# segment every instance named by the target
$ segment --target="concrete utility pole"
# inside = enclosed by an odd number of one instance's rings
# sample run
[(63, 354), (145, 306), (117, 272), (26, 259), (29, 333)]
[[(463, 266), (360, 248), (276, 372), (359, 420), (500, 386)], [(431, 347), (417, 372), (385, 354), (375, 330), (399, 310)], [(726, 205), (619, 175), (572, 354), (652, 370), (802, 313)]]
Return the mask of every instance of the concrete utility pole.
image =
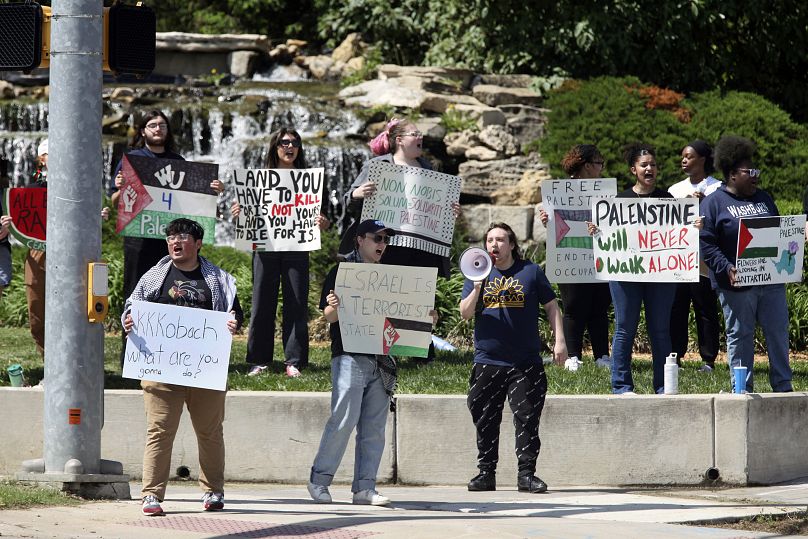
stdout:
[(89, 498), (130, 498), (128, 481), (120, 463), (100, 459), (104, 383), (103, 324), (88, 322), (87, 309), (88, 263), (101, 260), (101, 182), (103, 165), (101, 148), (103, 4), (101, 0), (54, 0), (52, 8), (49, 114), (48, 220), (46, 279), (46, 326), (44, 414), (44, 458), (26, 461), (17, 479), (48, 483)]

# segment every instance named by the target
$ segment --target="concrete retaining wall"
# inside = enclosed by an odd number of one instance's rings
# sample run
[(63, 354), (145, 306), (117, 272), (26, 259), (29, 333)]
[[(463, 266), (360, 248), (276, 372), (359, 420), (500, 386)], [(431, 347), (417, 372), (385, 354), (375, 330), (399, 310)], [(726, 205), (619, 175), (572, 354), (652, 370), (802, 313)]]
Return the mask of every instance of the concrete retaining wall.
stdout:
[[(551, 485), (691, 485), (703, 483), (706, 470), (716, 468), (723, 482), (733, 484), (766, 484), (808, 476), (808, 393), (790, 394), (643, 396), (552, 396), (547, 399), (541, 426), (542, 449), (537, 473)], [(305, 482), (329, 413), (330, 393), (236, 392), (228, 393), (225, 432), (227, 448), (227, 476), (229, 480)], [(465, 484), (476, 472), (475, 432), (463, 396), (398, 395), (396, 413), (389, 416), (386, 434), (387, 441), (379, 476), (380, 481), (416, 484)], [(30, 388), (0, 388), (0, 406), (7, 413), (0, 441), (0, 475), (14, 475), (23, 460), (41, 457), (43, 440), (42, 412), (44, 392)], [(140, 391), (110, 390), (105, 392), (105, 424), (102, 434), (102, 458), (122, 461), (125, 473), (139, 479), (145, 434), (143, 399)], [(512, 417), (506, 406), (500, 437), (499, 484), (515, 484), (516, 470)], [(174, 445), (172, 471), (184, 464), (195, 478), (198, 472), (196, 439), (185, 413)], [(352, 479), (354, 449), (351, 442), (336, 478), (341, 483)]]

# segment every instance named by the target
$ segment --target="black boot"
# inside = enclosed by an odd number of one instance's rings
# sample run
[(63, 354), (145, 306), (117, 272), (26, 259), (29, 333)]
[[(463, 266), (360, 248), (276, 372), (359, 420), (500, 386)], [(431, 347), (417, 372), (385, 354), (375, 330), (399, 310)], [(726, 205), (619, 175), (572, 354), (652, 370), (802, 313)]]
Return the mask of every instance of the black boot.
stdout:
[(547, 485), (544, 481), (532, 474), (527, 475), (519, 475), (517, 483), (519, 492), (539, 493), (543, 493), (547, 491)]
[(496, 491), (496, 478), (495, 471), (482, 471), (468, 483), (468, 491)]

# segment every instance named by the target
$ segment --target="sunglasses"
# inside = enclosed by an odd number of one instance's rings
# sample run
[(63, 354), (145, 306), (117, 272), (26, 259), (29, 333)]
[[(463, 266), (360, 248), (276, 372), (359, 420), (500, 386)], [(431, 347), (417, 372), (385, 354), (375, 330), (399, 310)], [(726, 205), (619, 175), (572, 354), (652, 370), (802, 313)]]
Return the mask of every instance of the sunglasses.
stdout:
[(738, 171), (741, 172), (747, 173), (750, 177), (754, 178), (756, 177), (760, 177), (762, 171), (761, 169), (749, 168), (739, 168)]
[(365, 238), (370, 239), (376, 243), (380, 243), (389, 244), (390, 240), (390, 237), (386, 235), (376, 234), (369, 236), (366, 233)]
[(295, 148), (299, 148), (301, 147), (301, 143), (299, 140), (295, 139), (282, 139), (279, 143), (280, 146), (284, 147), (291, 146)]

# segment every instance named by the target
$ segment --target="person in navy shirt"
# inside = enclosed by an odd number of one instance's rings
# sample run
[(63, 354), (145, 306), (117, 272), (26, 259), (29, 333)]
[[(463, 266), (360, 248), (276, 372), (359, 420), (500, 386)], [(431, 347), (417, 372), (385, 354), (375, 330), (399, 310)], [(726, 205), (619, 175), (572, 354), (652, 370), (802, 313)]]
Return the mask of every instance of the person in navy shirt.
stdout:
[(535, 475), (536, 464), (540, 448), (539, 423), (547, 390), (547, 380), (540, 353), (542, 346), (539, 334), (539, 305), (545, 309), (555, 337), (554, 362), (562, 366), (568, 355), (562, 327), (562, 316), (553, 291), (542, 269), (532, 262), (522, 259), (515, 234), (508, 224), (492, 223), (486, 232), (485, 246), (494, 263), (491, 273), (484, 281), (465, 281), (459, 308), (462, 318), (475, 320), (474, 340), (475, 344), (474, 365), (470, 381), (468, 404), (477, 433), (478, 461), (479, 474), (468, 483), (468, 491), (496, 491), (495, 473), (498, 460), (498, 441), (504, 401), (507, 394), (514, 418), (518, 470), (517, 485), (520, 492), (538, 493), (547, 491), (547, 484)]

